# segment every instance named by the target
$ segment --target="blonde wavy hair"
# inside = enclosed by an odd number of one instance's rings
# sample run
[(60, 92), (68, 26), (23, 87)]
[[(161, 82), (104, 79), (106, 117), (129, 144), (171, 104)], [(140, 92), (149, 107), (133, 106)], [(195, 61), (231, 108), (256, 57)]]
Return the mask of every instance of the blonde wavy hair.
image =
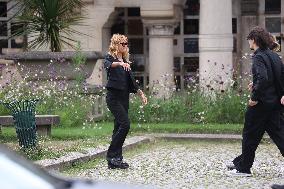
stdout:
[[(118, 47), (121, 42), (126, 42), (124, 41), (128, 42), (128, 38), (124, 35), (118, 34), (113, 34), (112, 38), (111, 38), (109, 47), (109, 51), (108, 53), (114, 57), (117, 58), (118, 52), (119, 52)], [(129, 63), (132, 63), (129, 60), (129, 49), (128, 46), (126, 51), (122, 53), (122, 57)]]
[(270, 41), (271, 39), (270, 43), (269, 48), (274, 51), (279, 52), (281, 48), (281, 47), (276, 38), (276, 37), (271, 34), (270, 35)]

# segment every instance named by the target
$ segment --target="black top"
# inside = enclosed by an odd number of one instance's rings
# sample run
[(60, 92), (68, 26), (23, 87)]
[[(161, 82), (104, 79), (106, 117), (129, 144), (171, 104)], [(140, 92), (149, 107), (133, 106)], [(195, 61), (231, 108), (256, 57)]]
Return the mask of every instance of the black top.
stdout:
[(280, 99), (284, 94), (284, 65), (281, 59), (278, 54), (268, 49), (267, 50), (257, 49), (254, 54), (252, 58), (252, 62), (253, 88), (251, 98), (254, 101), (258, 101), (261, 103), (269, 105), (280, 105)]
[(118, 66), (114, 68), (110, 65), (114, 62), (119, 62), (119, 60), (111, 55), (109, 54), (108, 53), (105, 57), (104, 64), (104, 68), (106, 69), (108, 81), (106, 87), (108, 89), (114, 89), (126, 91), (129, 91), (129, 93), (136, 93), (139, 88), (139, 87), (134, 78), (131, 70), (129, 71), (125, 71), (122, 66)]

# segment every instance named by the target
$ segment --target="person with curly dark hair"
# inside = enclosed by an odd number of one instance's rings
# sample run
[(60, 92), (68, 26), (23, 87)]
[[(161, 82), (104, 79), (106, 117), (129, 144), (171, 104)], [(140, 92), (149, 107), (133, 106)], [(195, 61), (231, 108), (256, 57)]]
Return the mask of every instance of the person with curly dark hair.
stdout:
[(284, 102), (284, 66), (278, 54), (269, 49), (271, 46), (271, 35), (264, 29), (260, 27), (254, 27), (247, 37), (250, 47), (254, 52), (252, 59), (252, 67), (253, 83), (251, 87), (251, 95), (245, 116), (245, 121), (243, 131), (242, 150), (242, 154), (235, 158), (232, 162), (234, 164), (227, 165), (227, 168), (230, 169), (230, 174), (236, 176), (252, 176), (251, 171), (255, 156), (255, 152), (265, 132), (267, 132), (280, 151), (284, 158), (284, 129), (283, 125), (280, 125), (280, 116), (281, 108), (283, 108)]

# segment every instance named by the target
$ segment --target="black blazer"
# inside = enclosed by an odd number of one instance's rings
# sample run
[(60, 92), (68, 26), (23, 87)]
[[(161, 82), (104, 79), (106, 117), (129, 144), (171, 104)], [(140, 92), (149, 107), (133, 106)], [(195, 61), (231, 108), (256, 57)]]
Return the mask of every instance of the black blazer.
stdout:
[[(119, 62), (119, 60), (111, 55), (110, 54), (106, 54), (108, 55), (105, 55), (104, 63), (104, 67), (107, 73), (107, 79), (108, 79), (106, 87), (108, 89), (112, 89), (123, 90), (128, 89), (130, 93), (135, 93), (137, 92), (139, 88), (138, 84), (135, 80), (133, 74), (131, 70), (129, 71), (125, 71), (122, 66), (118, 66), (114, 68), (110, 67), (113, 62)], [(125, 86), (128, 84), (130, 86)]]
[(284, 94), (284, 66), (278, 54), (268, 49), (264, 50), (258, 49), (252, 58), (253, 64), (252, 63), (253, 86), (252, 94), (251, 99), (269, 105), (280, 105), (280, 99)]

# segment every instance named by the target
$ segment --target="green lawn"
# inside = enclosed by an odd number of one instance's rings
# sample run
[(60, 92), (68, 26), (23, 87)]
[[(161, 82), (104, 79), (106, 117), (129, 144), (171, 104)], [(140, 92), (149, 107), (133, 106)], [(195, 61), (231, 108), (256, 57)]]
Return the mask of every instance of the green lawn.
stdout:
[[(140, 124), (132, 123), (131, 128), (130, 135), (134, 135), (138, 134), (140, 135), (144, 133), (214, 133), (223, 134), (221, 133), (228, 134), (241, 134), (242, 129), (243, 125), (237, 124), (185, 124), (187, 123), (173, 124), (170, 123), (166, 124)], [(113, 127), (113, 123), (106, 123), (100, 122), (95, 124), (84, 127), (70, 127), (66, 128), (54, 127), (52, 129), (52, 135), (51, 140), (72, 140), (81, 139), (94, 138), (99, 139), (107, 137), (111, 135)], [(10, 127), (4, 127), (0, 136), (0, 143), (12, 142), (16, 140), (16, 136), (15, 129)]]
[[(211, 133), (218, 134), (241, 134), (242, 129), (244, 125), (236, 124), (190, 124), (182, 123), (178, 124), (174, 123), (162, 124), (140, 124), (132, 123), (131, 128), (130, 135), (134, 135), (138, 134), (140, 135), (146, 133)], [(98, 123), (84, 127), (70, 127), (66, 128), (58, 127), (52, 127), (52, 134), (51, 140), (73, 140), (80, 139), (95, 138), (99, 139), (107, 137), (111, 135), (113, 127), (113, 123), (105, 123), (101, 122), (103, 123)], [(0, 134), (0, 142), (2, 143), (15, 141), (16, 137), (15, 129), (12, 127), (2, 127), (2, 134)]]
[(189, 124), (183, 123), (177, 124), (173, 123), (170, 123), (166, 124), (143, 124), (139, 126), (138, 124), (132, 124), (132, 132), (137, 133), (203, 133), (211, 133), (222, 134), (220, 133), (229, 134), (227, 133), (234, 134), (240, 134), (242, 131), (243, 125), (237, 124)]
[[(71, 151), (80, 151), (86, 148), (92, 148), (101, 145), (108, 145), (109, 143), (113, 128), (113, 123), (108, 123), (101, 122), (83, 127), (70, 127), (66, 128), (58, 127), (53, 127), (51, 137), (39, 138), (39, 142), (40, 152), (36, 153), (31, 153), (32, 156), (28, 156), (28, 158), (34, 160), (50, 158), (59, 157)], [(133, 123), (131, 126), (131, 130), (128, 136), (140, 135), (152, 133), (213, 133), (240, 134), (243, 126), (238, 124), (188, 124), (184, 123), (176, 124), (139, 124)], [(2, 134), (0, 134), (0, 142), (5, 144), (14, 150), (19, 151), (19, 148), (16, 135), (15, 129), (12, 127), (3, 127), (2, 130)]]

